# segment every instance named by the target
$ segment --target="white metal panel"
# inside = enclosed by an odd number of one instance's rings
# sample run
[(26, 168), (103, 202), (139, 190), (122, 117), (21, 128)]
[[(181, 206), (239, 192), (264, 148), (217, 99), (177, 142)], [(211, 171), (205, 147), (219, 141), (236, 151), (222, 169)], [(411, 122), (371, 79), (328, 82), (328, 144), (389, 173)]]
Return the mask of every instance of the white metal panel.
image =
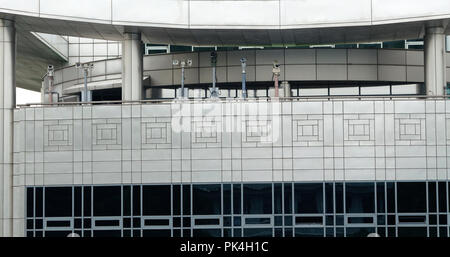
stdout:
[(313, 26), (317, 27), (330, 26), (336, 26), (362, 24), (369, 24), (371, 20), (371, 0), (351, 0), (341, 1), (319, 0), (305, 0), (301, 1), (291, 0), (280, 0), (281, 12), (281, 25), (285, 27), (295, 26), (296, 27), (309, 27)]
[(279, 1), (270, 0), (260, 1), (226, 1), (190, 0), (190, 25), (192, 28), (197, 27), (207, 27), (216, 28), (237, 27), (235, 28), (252, 27), (256, 28), (259, 27), (279, 27)]
[(66, 0), (62, 1), (56, 0), (40, 0), (40, 13), (41, 17), (62, 18), (66, 20), (87, 20), (85, 19), (94, 20), (100, 22), (111, 21), (111, 0)]
[(134, 0), (131, 2), (128, 0), (112, 0), (112, 19), (114, 23), (120, 23), (142, 25), (147, 24), (171, 27), (171, 26), (176, 25), (179, 27), (186, 27), (188, 24), (188, 18), (189, 2), (184, 0)]
[(13, 13), (31, 15), (38, 15), (39, 11), (39, 0), (0, 0), (0, 10), (11, 13)]
[(426, 1), (426, 2), (418, 0), (413, 1), (409, 0), (372, 0), (372, 19), (374, 23), (383, 23), (403, 20), (404, 22), (416, 20), (422, 20), (425, 16), (426, 19), (443, 17), (450, 17), (450, 1), (446, 0), (438, 0)]

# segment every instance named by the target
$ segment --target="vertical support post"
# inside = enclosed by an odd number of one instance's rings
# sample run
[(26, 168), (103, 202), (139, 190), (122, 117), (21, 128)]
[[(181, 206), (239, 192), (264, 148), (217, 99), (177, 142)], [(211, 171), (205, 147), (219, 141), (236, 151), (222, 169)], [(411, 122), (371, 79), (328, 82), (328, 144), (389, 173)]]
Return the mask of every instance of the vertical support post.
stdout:
[(138, 101), (142, 99), (142, 95), (143, 89), (142, 85), (143, 83), (143, 50), (140, 33), (124, 33), (124, 40), (122, 43), (122, 101)]
[(182, 72), (181, 79), (181, 97), (184, 98), (185, 96), (184, 88), (185, 72), (185, 65), (184, 63), (180, 66), (182, 67), (181, 74)]
[(279, 82), (278, 75), (275, 75), (274, 80), (275, 80), (274, 84), (275, 82), (275, 97), (279, 97)]
[(445, 36), (443, 27), (427, 27), (425, 36), (424, 41), (424, 51), (425, 73), (425, 77), (426, 95), (444, 95), (445, 91), (444, 90), (446, 86), (445, 55)]
[(217, 98), (219, 97), (219, 93), (217, 88), (216, 87), (216, 72), (217, 56), (217, 52), (213, 51), (215, 52), (211, 52), (211, 56), (212, 74), (212, 88), (210, 94), (211, 92), (211, 98)]
[(242, 98), (245, 99), (247, 98), (246, 81), (246, 58), (241, 58), (241, 62), (242, 72)]
[(87, 85), (88, 69), (86, 68), (84, 68), (84, 74), (83, 72), (84, 76), (84, 99), (81, 101), (85, 102), (88, 102), (88, 89)]
[(15, 66), (16, 44), (16, 34), (14, 22), (12, 21), (0, 19), (0, 109), (0, 162), (0, 222), (0, 236), (9, 237), (13, 235), (13, 110), (15, 107)]

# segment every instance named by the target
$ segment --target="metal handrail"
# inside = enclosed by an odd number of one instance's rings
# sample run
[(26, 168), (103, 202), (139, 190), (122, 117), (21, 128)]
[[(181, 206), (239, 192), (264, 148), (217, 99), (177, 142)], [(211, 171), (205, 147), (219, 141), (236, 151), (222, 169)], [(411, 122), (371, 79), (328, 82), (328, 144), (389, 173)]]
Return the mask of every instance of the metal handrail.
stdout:
[(284, 97), (280, 97), (276, 98), (272, 97), (244, 98), (217, 98), (213, 99), (209, 98), (199, 98), (177, 99), (163, 99), (141, 100), (119, 100), (101, 101), (79, 102), (68, 102), (46, 103), (36, 103), (18, 104), (17, 108), (26, 107), (64, 106), (79, 105), (125, 104), (144, 104), (149, 103), (156, 104), (190, 102), (242, 102), (247, 102), (278, 101), (282, 102), (308, 100), (339, 100), (343, 101), (360, 100), (369, 100), (373, 99), (382, 100), (402, 100), (419, 99), (423, 100), (428, 99), (448, 99), (450, 96), (448, 95), (433, 96), (429, 95), (382, 95), (378, 96), (374, 95), (362, 96), (356, 96), (352, 95), (350, 96), (306, 96)]

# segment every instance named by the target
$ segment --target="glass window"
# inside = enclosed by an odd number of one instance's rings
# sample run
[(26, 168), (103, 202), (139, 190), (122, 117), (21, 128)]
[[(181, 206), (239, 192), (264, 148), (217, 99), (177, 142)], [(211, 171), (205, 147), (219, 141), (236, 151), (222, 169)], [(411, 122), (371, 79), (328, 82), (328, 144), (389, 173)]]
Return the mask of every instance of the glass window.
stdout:
[(295, 236), (298, 237), (324, 237), (323, 233), (323, 228), (295, 228)]
[(95, 186), (94, 189), (94, 201), (93, 199), (94, 207), (94, 216), (121, 216), (121, 186)]
[(420, 212), (426, 212), (426, 184), (423, 182), (398, 182), (397, 185), (397, 196), (398, 212), (405, 212), (409, 213)]
[(429, 212), (436, 212), (436, 208), (437, 204), (436, 199), (436, 182), (429, 182), (428, 185), (428, 204)]
[(447, 212), (447, 208), (446, 189), (446, 183), (444, 182), (439, 182), (438, 184), (438, 188), (439, 206), (439, 212)]
[(171, 197), (170, 186), (166, 185), (159, 185), (155, 186), (143, 186), (143, 215), (171, 215), (171, 210), (170, 206), (171, 204)]
[(374, 213), (374, 183), (345, 183), (346, 203), (346, 213)]
[(219, 229), (194, 229), (193, 232), (193, 237), (221, 237), (221, 230)]
[(297, 213), (323, 213), (323, 183), (299, 183), (295, 185), (295, 197), (294, 195), (295, 211)]
[(284, 210), (285, 214), (291, 214), (292, 212), (292, 184), (290, 183), (285, 183), (284, 186)]
[(193, 215), (204, 215), (221, 214), (221, 187), (220, 183), (215, 185), (193, 185)]
[(367, 237), (368, 234), (373, 233), (375, 232), (375, 228), (367, 227), (356, 227), (354, 228), (346, 228), (346, 237)]
[(131, 214), (131, 190), (130, 186), (123, 186), (123, 215), (126, 216), (130, 216)]
[(45, 217), (67, 217), (72, 216), (72, 187), (46, 187), (45, 190)]
[(377, 185), (377, 212), (379, 213), (383, 213), (386, 211), (385, 204), (385, 183), (383, 182), (378, 182)]
[(133, 204), (133, 216), (140, 215), (141, 213), (141, 186), (133, 186), (133, 194), (132, 198)]
[(27, 188), (27, 217), (31, 218), (32, 217), (34, 216), (34, 189), (32, 188)]
[(334, 211), (334, 192), (333, 183), (326, 183), (325, 186), (325, 195), (326, 209), (326, 213), (333, 213)]
[(75, 187), (74, 190), (74, 216), (81, 216), (82, 196), (82, 194), (81, 192), (82, 188), (80, 187)]
[(223, 213), (226, 214), (231, 214), (231, 185), (229, 184), (224, 184), (223, 187), (223, 205), (224, 203), (223, 209)]
[(395, 184), (392, 182), (388, 182), (386, 183), (387, 201), (387, 212), (390, 213), (395, 213), (395, 196), (396, 198), (395, 191)]
[(35, 196), (35, 216), (38, 217), (43, 217), (43, 188), (36, 188), (35, 191), (36, 195)]
[(400, 49), (405, 49), (405, 40), (399, 40), (397, 41), (391, 41), (383, 42), (383, 48)]
[(181, 207), (180, 198), (180, 185), (173, 185), (173, 215), (180, 215), (180, 205)]
[[(249, 229), (244, 229), (244, 236), (247, 237), (272, 237), (272, 228), (247, 228)], [(244, 187), (244, 191), (245, 193), (245, 189)]]
[(427, 228), (425, 227), (399, 227), (398, 230), (398, 237), (427, 237)]
[(282, 184), (276, 183), (278, 184), (274, 184), (274, 210), (275, 214), (281, 214), (282, 212), (282, 202), (283, 198), (282, 193)]
[(244, 214), (267, 214), (272, 213), (272, 184), (246, 184), (243, 189), (244, 209)]
[(91, 196), (92, 198), (91, 191), (91, 187), (84, 187), (83, 198), (83, 208), (84, 216), (90, 216), (92, 215), (91, 210)]
[(234, 184), (233, 187), (233, 213), (236, 214), (241, 214), (241, 185), (239, 184)]
[(336, 213), (343, 213), (343, 184), (341, 183), (335, 183), (335, 198), (336, 204), (335, 209), (336, 207)]
[(190, 185), (184, 185), (182, 186), (183, 190), (183, 215), (190, 215), (191, 213), (191, 189)]

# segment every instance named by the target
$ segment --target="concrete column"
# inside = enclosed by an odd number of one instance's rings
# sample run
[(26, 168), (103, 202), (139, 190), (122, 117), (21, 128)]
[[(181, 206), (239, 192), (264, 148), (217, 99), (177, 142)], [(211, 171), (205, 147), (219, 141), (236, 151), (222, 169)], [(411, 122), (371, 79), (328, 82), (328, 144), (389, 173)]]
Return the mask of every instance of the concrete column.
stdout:
[(137, 100), (141, 100), (143, 93), (143, 48), (141, 40), (141, 34), (137, 33), (125, 33), (124, 37), (124, 41), (122, 43), (122, 100), (126, 101)]
[(426, 91), (427, 95), (444, 95), (445, 93), (446, 80), (445, 61), (445, 36), (443, 27), (426, 27), (426, 32), (424, 40), (424, 51), (425, 73), (425, 79)]
[(13, 226), (13, 137), (13, 110), (15, 107), (15, 68), (16, 38), (15, 29), (13, 21), (5, 20), (0, 19), (0, 222), (0, 236), (12, 236)]

